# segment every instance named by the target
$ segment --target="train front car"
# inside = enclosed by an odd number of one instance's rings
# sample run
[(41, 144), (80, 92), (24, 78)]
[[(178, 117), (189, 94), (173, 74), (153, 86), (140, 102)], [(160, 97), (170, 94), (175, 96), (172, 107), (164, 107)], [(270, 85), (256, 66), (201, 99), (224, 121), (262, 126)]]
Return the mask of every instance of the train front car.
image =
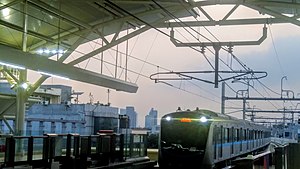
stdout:
[(161, 127), (159, 143), (159, 155), (158, 162), (160, 168), (183, 168), (201, 167), (202, 163), (205, 152), (209, 129), (211, 122), (209, 117), (202, 111), (197, 110), (195, 111), (182, 111), (178, 112), (170, 113), (162, 117), (161, 122)]

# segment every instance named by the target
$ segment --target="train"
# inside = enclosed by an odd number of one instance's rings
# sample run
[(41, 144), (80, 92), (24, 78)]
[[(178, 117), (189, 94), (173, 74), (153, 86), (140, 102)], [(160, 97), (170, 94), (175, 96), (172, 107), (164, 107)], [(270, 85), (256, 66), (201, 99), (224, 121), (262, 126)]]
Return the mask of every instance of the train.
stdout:
[(258, 125), (246, 120), (243, 120), (227, 115), (204, 109), (197, 108), (196, 110), (179, 110), (167, 114), (162, 117), (160, 121), (161, 128), (159, 135), (158, 163), (159, 167), (164, 169), (171, 168), (190, 168), (215, 169), (231, 165), (232, 159), (236, 159), (238, 157), (244, 157), (250, 154), (254, 154), (266, 148), (271, 143), (271, 129), (262, 125)]

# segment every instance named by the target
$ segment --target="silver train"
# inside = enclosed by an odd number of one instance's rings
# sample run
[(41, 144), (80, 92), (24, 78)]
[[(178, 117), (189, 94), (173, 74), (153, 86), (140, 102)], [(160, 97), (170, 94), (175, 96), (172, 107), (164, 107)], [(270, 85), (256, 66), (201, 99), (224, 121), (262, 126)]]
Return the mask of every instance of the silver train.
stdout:
[(228, 165), (231, 159), (249, 154), (252, 154), (269, 145), (271, 138), (271, 130), (265, 127), (243, 120), (238, 119), (230, 116), (206, 110), (200, 110), (198, 109), (193, 111), (177, 111), (163, 116), (161, 120), (161, 127), (159, 139), (159, 144), (158, 163), (160, 168), (191, 168), (195, 167), (205, 169), (219, 168), (221, 166)]

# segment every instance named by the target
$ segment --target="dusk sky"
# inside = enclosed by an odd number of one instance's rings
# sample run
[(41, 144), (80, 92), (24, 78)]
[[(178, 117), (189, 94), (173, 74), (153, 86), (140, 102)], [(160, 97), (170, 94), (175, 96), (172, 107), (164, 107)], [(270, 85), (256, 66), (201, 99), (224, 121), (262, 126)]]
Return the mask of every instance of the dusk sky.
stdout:
[[(113, 107), (125, 108), (127, 106), (134, 106), (138, 116), (138, 126), (144, 126), (144, 116), (153, 108), (157, 110), (160, 117), (169, 112), (174, 111), (179, 107), (183, 109), (194, 109), (197, 107), (220, 112), (221, 102), (221, 83), (218, 88), (214, 88), (214, 85), (194, 80), (192, 81), (184, 81), (170, 82), (174, 87), (161, 83), (156, 83), (149, 78), (150, 75), (159, 71), (196, 71), (213, 70), (208, 63), (202, 54), (188, 47), (175, 47), (168, 37), (153, 29), (133, 38), (129, 42), (129, 52), (128, 69), (133, 72), (128, 72), (128, 80), (135, 83), (139, 86), (137, 93), (125, 93), (110, 89), (109, 101)], [(286, 75), (288, 79), (283, 81), (283, 88), (293, 91), (296, 98), (300, 92), (299, 68), (300, 62), (299, 52), (300, 46), (300, 27), (290, 24), (274, 24), (270, 25), (266, 25), (268, 29), (268, 37), (260, 46), (237, 46), (233, 48), (233, 54), (239, 58), (245, 65), (255, 71), (266, 71), (269, 75), (260, 81), (260, 83), (256, 81), (250, 82), (255, 88), (250, 88), (250, 97), (280, 97), (281, 83), (281, 78)], [(216, 41), (210, 34), (211, 33), (221, 41), (250, 40), (257, 40), (262, 34), (263, 25), (256, 25), (254, 26), (224, 27), (207, 27), (210, 32), (203, 28), (195, 28), (211, 40)], [(107, 88), (87, 84), (70, 80), (63, 80), (55, 78), (50, 78), (43, 84), (62, 84), (72, 86), (75, 91), (81, 91), (85, 93), (79, 97), (79, 103), (88, 103), (90, 100), (89, 94), (93, 94), (93, 102), (107, 103), (108, 99)], [(276, 110), (285, 107), (290, 108), (298, 103), (276, 102), (272, 103), (265, 101), (259, 102), (251, 102), (250, 107), (254, 106), (259, 109)], [(226, 51), (220, 50), (220, 59), (234, 70), (242, 70), (242, 68)], [(231, 113), (232, 116), (241, 117), (241, 111), (232, 114), (231, 112), (242, 109), (242, 102), (238, 101), (226, 101), (226, 113)], [(92, 69), (99, 72), (100, 68), (99, 60), (95, 59), (91, 59), (80, 64), (80, 68)], [(175, 37), (185, 42), (197, 42), (183, 29), (175, 29)], [(91, 50), (100, 46), (102, 40), (98, 40), (81, 46), (76, 51), (87, 53)], [(114, 63), (117, 47), (104, 52), (105, 60), (108, 62)], [(232, 83), (230, 79), (227, 83), (236, 91), (247, 89), (247, 86), (240, 83)], [(242, 8), (237, 15), (241, 17), (251, 14), (257, 15), (257, 12)], [(114, 67), (107, 64), (103, 70), (107, 75), (114, 76)], [(214, 66), (214, 55), (207, 49), (205, 54)], [(214, 74), (201, 74), (196, 77), (213, 80)], [(36, 74), (30, 72), (28, 78), (31, 82), (38, 78)], [(226, 96), (235, 96), (235, 93), (226, 86)], [(125, 65), (124, 54), (120, 54), (118, 64)], [(125, 53), (126, 45), (124, 43), (119, 45), (118, 50)], [(220, 70), (230, 70), (226, 65), (220, 62)], [(124, 78), (124, 70), (118, 69), (118, 77)], [(70, 59), (77, 58), (78, 52), (71, 55)], [(160, 29), (168, 34), (171, 29)], [(269, 88), (262, 87), (261, 83), (268, 87)], [(99, 58), (100, 54), (94, 57)], [(209, 48), (213, 53), (213, 48)], [(221, 11), (218, 15), (222, 16)], [(141, 61), (134, 59), (139, 58)]]

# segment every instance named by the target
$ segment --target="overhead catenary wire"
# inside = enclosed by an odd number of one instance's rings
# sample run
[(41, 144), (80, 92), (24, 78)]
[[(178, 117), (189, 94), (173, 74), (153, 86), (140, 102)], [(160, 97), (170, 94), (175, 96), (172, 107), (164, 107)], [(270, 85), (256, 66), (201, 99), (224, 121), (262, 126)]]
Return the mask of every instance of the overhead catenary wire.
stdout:
[[(129, 12), (123, 9), (112, 2), (111, 2), (107, 0), (104, 1), (107, 2), (113, 5), (120, 10), (133, 17), (140, 21), (146, 25), (147, 25), (163, 34), (169, 37), (170, 37), (170, 35), (160, 30), (154, 26), (137, 17), (132, 14)], [(205, 57), (206, 59), (213, 69), (215, 69), (209, 61), (207, 57)], [(197, 51), (201, 53), (202, 53), (201, 51), (193, 47), (189, 47), (192, 48), (192, 49)], [(181, 41), (177, 39), (178, 42), (182, 42)]]
[[(48, 24), (50, 24), (49, 22)], [(46, 23), (47, 23), (47, 22), (46, 21)], [(63, 30), (63, 29), (62, 28), (62, 30)]]
[[(204, 37), (203, 35), (198, 33), (196, 30), (191, 27), (187, 25), (174, 15), (172, 13), (165, 9), (154, 0), (151, 0), (157, 5), (161, 8), (163, 8), (163, 9), (168, 15), (172, 16), (175, 21), (178, 20), (179, 20), (180, 24), (181, 24), (188, 27), (201, 36)], [(234, 55), (229, 50), (224, 48), (225, 47), (220, 47), (224, 50), (231, 53), (234, 59), (246, 70), (252, 70), (244, 64)], [(255, 89), (255, 91), (261, 95), (262, 97), (263, 95), (261, 93), (252, 86), (251, 87)], [(216, 39), (216, 35), (215, 37), (210, 31), (208, 31), (215, 39), (219, 41), (217, 37)], [(225, 63), (222, 59), (220, 59), (221, 61), (231, 69), (233, 68), (230, 67), (226, 64)], [(234, 91), (227, 82), (226, 84), (230, 89)], [(259, 79), (256, 79), (261, 85), (262, 83)], [(277, 108), (274, 104), (269, 101), (275, 108)], [(188, 30), (184, 27), (185, 30), (192, 35)], [(191, 37), (193, 37), (197, 40), (199, 41), (199, 39), (193, 36)], [(210, 40), (208, 41), (212, 42), (211, 40), (205, 37), (205, 39)], [(264, 90), (265, 90), (267, 94), (268, 93), (265, 89), (265, 87)], [(184, 8), (188, 11), (189, 13), (188, 9)], [(195, 18), (196, 20), (198, 19), (196, 18)], [(213, 65), (211, 64), (210, 64), (211, 66)], [(263, 86), (265, 86), (264, 84)], [(267, 89), (269, 89), (268, 87)]]

